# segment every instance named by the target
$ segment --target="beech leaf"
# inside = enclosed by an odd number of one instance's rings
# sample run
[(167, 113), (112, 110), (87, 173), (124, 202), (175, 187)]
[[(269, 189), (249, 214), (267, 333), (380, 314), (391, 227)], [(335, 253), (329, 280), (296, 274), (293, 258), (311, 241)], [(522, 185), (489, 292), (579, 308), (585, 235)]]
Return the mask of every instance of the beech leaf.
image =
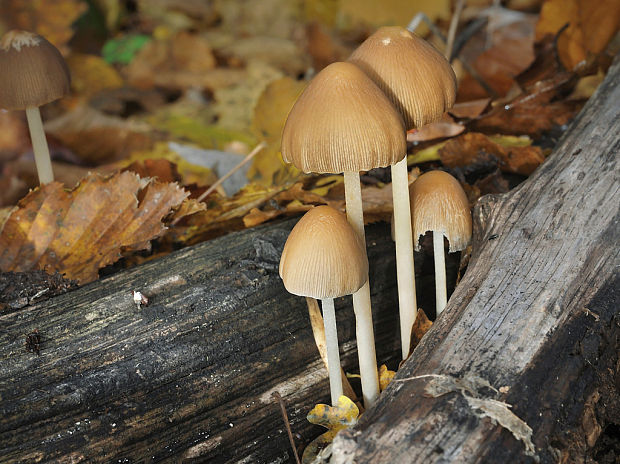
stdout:
[(148, 248), (152, 240), (162, 235), (166, 229), (162, 221), (172, 210), (181, 204), (188, 194), (176, 184), (161, 183), (150, 179), (142, 179), (132, 172), (124, 172), (105, 178), (92, 173), (74, 189), (67, 192), (62, 184), (55, 182), (43, 185), (32, 191), (21, 201), (5, 223), (0, 235), (0, 271), (25, 271), (35, 269), (64, 273), (68, 278), (86, 283), (97, 279), (99, 269), (118, 260), (124, 251), (134, 251)]

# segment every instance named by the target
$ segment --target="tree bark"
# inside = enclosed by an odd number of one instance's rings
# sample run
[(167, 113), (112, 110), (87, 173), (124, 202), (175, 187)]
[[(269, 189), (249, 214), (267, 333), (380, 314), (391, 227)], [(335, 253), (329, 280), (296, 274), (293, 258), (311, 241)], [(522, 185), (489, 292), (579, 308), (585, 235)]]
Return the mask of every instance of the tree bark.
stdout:
[[(619, 133), (620, 62), (617, 58), (603, 83), (574, 122), (550, 158), (523, 184), (507, 195), (482, 198), (474, 211), (475, 239), (470, 266), (442, 314), (400, 370), (375, 407), (365, 413), (355, 427), (340, 434), (333, 443), (331, 463), (410, 463), (593, 462), (611, 457), (597, 454), (597, 442), (607, 429), (616, 431), (620, 421), (618, 358), (620, 333), (619, 299), (620, 231)], [(509, 410), (499, 401), (513, 405)]]
[[(279, 255), (295, 219), (212, 240), (110, 277), (33, 306), (0, 314), (0, 463), (53, 462), (285, 462), (292, 454), (278, 403), (273, 402), (272, 392), (279, 391), (287, 407), (292, 429), (309, 441), (324, 430), (308, 423), (304, 417), (317, 402), (329, 403), (327, 372), (321, 362), (313, 338), (305, 299), (286, 293), (278, 274)], [(399, 360), (397, 305), (394, 250), (386, 224), (369, 227), (368, 240), (379, 361)], [(350, 372), (358, 372), (351, 297), (335, 299), (343, 367)], [(36, 328), (41, 336), (40, 355), (26, 351), (25, 338)], [(149, 297), (149, 305), (138, 308), (132, 298), (134, 289)]]

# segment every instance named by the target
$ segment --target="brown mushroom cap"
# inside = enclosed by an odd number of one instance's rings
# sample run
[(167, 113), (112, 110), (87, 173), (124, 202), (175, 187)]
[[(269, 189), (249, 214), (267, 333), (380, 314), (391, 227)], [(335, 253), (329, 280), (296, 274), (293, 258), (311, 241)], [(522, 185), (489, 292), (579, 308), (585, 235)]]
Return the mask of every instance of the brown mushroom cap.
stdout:
[(0, 42), (0, 108), (11, 110), (21, 110), (31, 107), (38, 107), (62, 97), (69, 92), (70, 84), (70, 77), (69, 70), (60, 52), (49, 42), (45, 38), (30, 32), (14, 30), (5, 34)]
[(416, 251), (420, 249), (419, 242), (419, 237), (424, 235), (428, 230), (434, 233), (441, 233), (449, 240), (450, 252), (458, 251), (465, 249), (471, 240), (472, 232), (472, 220), (469, 205), (466, 194), (458, 181), (448, 173), (441, 171), (430, 171), (417, 178), (410, 188), (410, 200), (413, 232)]
[(354, 172), (392, 165), (403, 159), (406, 153), (406, 141), (402, 118), (383, 93), (359, 68), (349, 63), (333, 63), (318, 73), (300, 96), (290, 112), (284, 127), (281, 146), (283, 159), (305, 172), (333, 173)]
[(284, 247), (280, 262), (279, 271), (286, 289), (291, 293), (302, 296), (307, 296), (319, 299), (334, 298), (354, 293), (362, 287), (368, 278), (368, 263), (365, 251), (361, 241), (348, 222), (345, 215), (329, 206), (318, 206), (308, 211), (296, 225), (291, 232)]
[(407, 129), (418, 127), (440, 119), (444, 112), (454, 104), (456, 89), (456, 78), (452, 68), (446, 59), (430, 44), (404, 28), (396, 27), (381, 27), (355, 50), (348, 61), (359, 67), (382, 89), (404, 117)]

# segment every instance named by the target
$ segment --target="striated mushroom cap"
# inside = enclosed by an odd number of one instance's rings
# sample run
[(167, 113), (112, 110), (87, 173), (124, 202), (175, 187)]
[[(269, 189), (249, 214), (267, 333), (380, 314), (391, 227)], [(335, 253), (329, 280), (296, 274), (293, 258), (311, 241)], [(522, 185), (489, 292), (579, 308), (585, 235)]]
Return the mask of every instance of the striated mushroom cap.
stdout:
[(305, 172), (334, 173), (363, 171), (395, 164), (406, 156), (406, 139), (404, 127), (401, 117), (380, 89), (357, 67), (349, 63), (338, 62), (330, 65), (317, 74), (295, 103), (288, 116), (283, 132), (281, 149), (283, 159)]
[(0, 42), (0, 108), (11, 110), (23, 110), (29, 107), (38, 107), (62, 97), (68, 93), (70, 88), (70, 76), (68, 67), (58, 49), (44, 38), (36, 34), (25, 31), (14, 30), (5, 34)]
[(450, 63), (431, 45), (406, 29), (397, 26), (380, 28), (360, 45), (353, 53), (348, 61), (354, 64), (364, 71), (385, 93), (403, 116), (407, 129), (421, 126), (440, 119), (444, 112), (454, 104), (456, 92), (456, 78)]
[(334, 298), (354, 293), (362, 287), (368, 278), (368, 262), (362, 242), (348, 222), (345, 215), (329, 206), (318, 206), (308, 211), (295, 226), (287, 239), (280, 261), (279, 271), (285, 287), (292, 294), (312, 297), (317, 299)]
[(443, 234), (449, 241), (449, 251), (453, 252), (465, 249), (471, 240), (472, 232), (472, 219), (466, 194), (458, 181), (448, 173), (441, 171), (431, 171), (421, 175), (410, 187), (410, 199), (412, 223), (415, 246), (416, 251), (420, 249), (419, 242), (419, 237), (430, 231)]

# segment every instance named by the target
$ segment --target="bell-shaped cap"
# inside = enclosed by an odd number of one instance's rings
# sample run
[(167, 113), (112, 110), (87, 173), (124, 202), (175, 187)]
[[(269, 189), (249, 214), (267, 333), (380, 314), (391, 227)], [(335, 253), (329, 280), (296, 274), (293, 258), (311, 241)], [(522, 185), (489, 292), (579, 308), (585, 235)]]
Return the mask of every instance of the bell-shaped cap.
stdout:
[(334, 298), (354, 293), (362, 287), (368, 278), (368, 263), (366, 253), (361, 240), (350, 225), (344, 214), (328, 206), (318, 206), (308, 211), (294, 227), (287, 240), (280, 261), (279, 271), (285, 287), (291, 293), (302, 296), (312, 297), (317, 299)]
[(305, 172), (334, 173), (363, 171), (395, 164), (406, 156), (406, 137), (402, 118), (381, 90), (357, 67), (349, 63), (338, 62), (330, 65), (317, 74), (295, 103), (288, 116), (283, 132), (281, 147), (283, 159)]
[(70, 88), (70, 75), (68, 67), (58, 49), (44, 38), (31, 32), (14, 30), (5, 34), (0, 42), (0, 108), (11, 110), (21, 110), (31, 107), (38, 107), (62, 97), (68, 93)]
[(419, 242), (419, 237), (430, 231), (443, 234), (449, 241), (449, 251), (453, 252), (465, 249), (471, 240), (472, 232), (472, 219), (466, 194), (457, 179), (445, 172), (436, 170), (425, 173), (416, 179), (410, 187), (410, 199), (413, 233), (416, 251), (420, 249)]
[(395, 26), (380, 28), (360, 45), (353, 53), (348, 61), (359, 67), (382, 89), (403, 116), (407, 128), (420, 127), (441, 118), (442, 114), (454, 104), (456, 92), (456, 78), (450, 63), (431, 45), (406, 29)]

